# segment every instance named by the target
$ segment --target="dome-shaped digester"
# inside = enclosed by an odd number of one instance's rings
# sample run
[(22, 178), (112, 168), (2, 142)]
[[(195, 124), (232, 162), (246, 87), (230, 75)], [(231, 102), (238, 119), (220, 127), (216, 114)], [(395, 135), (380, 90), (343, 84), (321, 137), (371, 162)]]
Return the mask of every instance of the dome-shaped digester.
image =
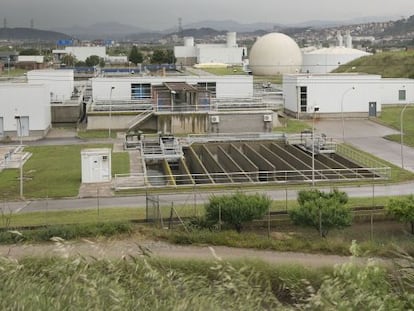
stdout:
[(302, 63), (302, 55), (299, 47), (293, 39), (286, 35), (279, 33), (270, 33), (259, 38), (253, 45), (250, 52), (250, 69), (254, 75), (273, 75), (289, 73), (295, 73), (300, 71)]

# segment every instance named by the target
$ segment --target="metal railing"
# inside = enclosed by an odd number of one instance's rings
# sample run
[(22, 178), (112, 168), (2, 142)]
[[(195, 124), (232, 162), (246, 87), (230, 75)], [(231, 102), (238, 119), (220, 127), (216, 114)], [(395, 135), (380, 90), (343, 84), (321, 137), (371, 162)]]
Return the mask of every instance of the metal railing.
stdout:
[(386, 166), (384, 164), (361, 152), (352, 148), (345, 144), (337, 144), (336, 151), (337, 154), (350, 160), (358, 164), (363, 167), (382, 167)]
[[(260, 184), (277, 184), (308, 183), (312, 183), (312, 170), (294, 170), (290, 171), (270, 171), (210, 173), (206, 174), (179, 174), (165, 175), (161, 174), (153, 175), (147, 175), (143, 173), (137, 174), (116, 174), (113, 181), (113, 189), (118, 190), (147, 188), (168, 187), (172, 185), (166, 181), (174, 180), (174, 187), (182, 187), (194, 185), (198, 186), (215, 185)], [(378, 167), (374, 168), (360, 168), (330, 169), (314, 170), (315, 182), (331, 181), (345, 181), (380, 180), (389, 179), (391, 175), (391, 169), (388, 167)], [(132, 185), (129, 183), (124, 183), (123, 180), (131, 180), (131, 178), (146, 181), (142, 184)], [(158, 182), (151, 184), (149, 180), (157, 180)]]
[[(285, 143), (291, 145), (298, 145), (303, 149), (309, 152), (320, 153), (336, 153), (337, 144), (332, 138), (328, 138), (324, 135), (316, 134), (313, 137), (312, 133), (303, 133), (301, 134), (287, 134), (286, 137)], [(314, 145), (312, 149), (312, 144)]]
[(254, 140), (252, 141), (263, 140), (285, 140), (285, 133), (278, 133), (274, 132), (270, 133), (251, 133), (245, 132), (247, 133), (221, 133), (199, 134), (189, 134), (187, 138), (181, 138), (180, 140), (183, 144), (187, 145), (191, 145), (193, 143), (219, 142), (224, 141), (249, 141)]
[(127, 125), (128, 129), (129, 130), (138, 125), (142, 122), (148, 118), (153, 114), (153, 110), (152, 107), (148, 109), (143, 111), (132, 119), (133, 120), (129, 121)]

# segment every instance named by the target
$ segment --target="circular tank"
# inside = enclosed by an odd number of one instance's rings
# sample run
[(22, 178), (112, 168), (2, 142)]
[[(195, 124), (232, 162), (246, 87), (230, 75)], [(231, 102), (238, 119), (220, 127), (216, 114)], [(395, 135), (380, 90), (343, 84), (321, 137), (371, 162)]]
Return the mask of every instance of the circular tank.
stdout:
[(258, 38), (252, 47), (250, 53), (250, 67), (254, 75), (276, 75), (288, 73), (295, 73), (300, 71), (302, 63), (302, 54), (299, 47), (293, 39), (288, 36), (281, 33), (270, 33)]

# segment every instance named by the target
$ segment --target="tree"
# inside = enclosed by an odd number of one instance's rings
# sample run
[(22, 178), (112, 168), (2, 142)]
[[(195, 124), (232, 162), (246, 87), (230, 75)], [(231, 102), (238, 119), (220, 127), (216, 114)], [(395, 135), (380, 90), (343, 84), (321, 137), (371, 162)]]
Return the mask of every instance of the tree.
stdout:
[(86, 66), (91, 67), (96, 66), (100, 63), (100, 59), (99, 56), (96, 55), (92, 55), (85, 59)]
[(351, 223), (352, 217), (350, 209), (345, 206), (348, 200), (347, 194), (337, 190), (327, 193), (322, 192), (316, 189), (299, 191), (298, 198), (299, 207), (291, 210), (289, 214), (290, 217), (295, 224), (313, 227), (319, 232), (321, 236), (326, 237), (329, 231), (334, 228), (340, 229), (350, 225)]
[(237, 193), (232, 195), (214, 196), (210, 197), (209, 202), (205, 205), (206, 219), (209, 222), (216, 223), (221, 220), (223, 222), (233, 226), (239, 232), (241, 232), (244, 223), (257, 219), (263, 218), (271, 203), (271, 200), (266, 196), (257, 194), (253, 195), (249, 195), (242, 193)]
[(143, 56), (141, 52), (139, 51), (138, 50), (136, 46), (133, 46), (130, 51), (128, 59), (133, 63), (136, 65), (143, 62)]
[(74, 56), (69, 54), (67, 54), (62, 57), (61, 63), (66, 65), (67, 66), (73, 67), (75, 65), (76, 61), (76, 60)]
[(39, 50), (30, 48), (31, 49), (25, 49), (19, 52), (19, 55), (40, 55)]
[(401, 199), (391, 199), (386, 206), (386, 209), (389, 214), (392, 215), (400, 221), (403, 222), (410, 223), (411, 227), (411, 233), (414, 234), (414, 196), (410, 195), (409, 197)]
[(151, 58), (151, 63), (154, 64), (160, 64), (165, 63), (166, 54), (165, 54), (164, 50), (162, 50), (156, 49), (158, 50), (154, 50), (152, 55)]

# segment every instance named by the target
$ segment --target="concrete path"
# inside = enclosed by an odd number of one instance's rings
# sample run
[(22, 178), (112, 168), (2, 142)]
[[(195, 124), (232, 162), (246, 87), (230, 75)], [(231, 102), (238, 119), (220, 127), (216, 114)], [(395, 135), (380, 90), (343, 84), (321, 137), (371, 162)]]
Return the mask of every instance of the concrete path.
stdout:
[[(119, 259), (128, 258), (131, 256), (138, 257), (142, 256), (143, 249), (155, 257), (186, 260), (190, 259), (207, 260), (214, 260), (216, 257), (227, 260), (238, 260), (242, 259), (255, 260), (260, 260), (272, 264), (281, 264), (290, 265), (295, 264), (313, 268), (324, 267), (333, 267), (334, 265), (347, 263), (351, 261), (357, 264), (367, 264), (367, 258), (353, 258), (345, 256), (272, 251), (266, 250), (259, 250), (243, 248), (234, 248), (222, 246), (216, 246), (212, 247), (204, 246), (186, 246), (174, 245), (157, 241), (142, 240), (139, 238), (129, 238), (131, 239), (117, 240), (91, 241), (91, 240), (67, 242), (55, 244), (51, 243), (16, 245), (0, 245), (0, 256), (15, 259), (20, 259), (26, 256), (43, 257), (64, 257), (64, 258), (76, 256), (91, 257), (101, 259)], [(380, 259), (375, 260), (383, 264), (387, 262)]]
[[(383, 138), (384, 136), (394, 134), (399, 134), (400, 132), (377, 123), (369, 120), (346, 119), (344, 123), (344, 132), (345, 142), (350, 144), (362, 150), (372, 154), (393, 164), (400, 167), (402, 163), (401, 150), (401, 145)], [(339, 118), (338, 120), (320, 120), (316, 121), (315, 126), (316, 132), (324, 133), (328, 136), (342, 141), (342, 122)], [(404, 168), (414, 173), (414, 148), (403, 146)]]

